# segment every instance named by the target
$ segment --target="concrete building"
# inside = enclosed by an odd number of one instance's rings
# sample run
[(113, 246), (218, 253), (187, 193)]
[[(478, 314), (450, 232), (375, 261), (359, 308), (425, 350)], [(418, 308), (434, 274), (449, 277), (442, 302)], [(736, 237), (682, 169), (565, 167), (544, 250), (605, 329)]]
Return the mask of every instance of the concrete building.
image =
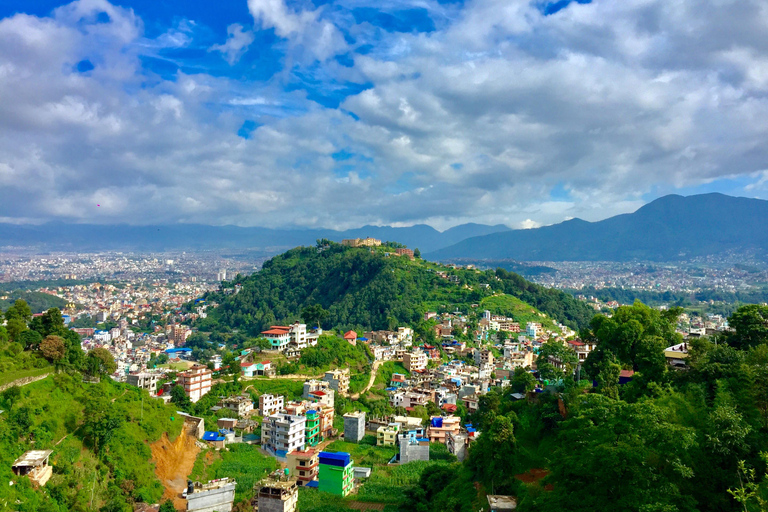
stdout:
[(294, 451), (287, 454), (287, 466), (290, 470), (290, 474), (296, 478), (298, 486), (303, 486), (312, 481), (317, 480), (319, 468), (319, 453), (315, 448), (310, 448), (303, 451)]
[(458, 434), (460, 430), (460, 417), (454, 416), (448, 416), (444, 417), (440, 416), (432, 416), (427, 431), (427, 436), (431, 442), (439, 442), (447, 444), (447, 440), (446, 437), (448, 433)]
[(330, 383), (324, 380), (320, 380), (310, 379), (304, 383), (302, 397), (307, 400), (312, 400), (326, 405), (334, 406), (335, 392)]
[(403, 355), (403, 364), (406, 369), (410, 372), (418, 371), (426, 369), (428, 360), (427, 355), (422, 351), (411, 351), (413, 352), (408, 352)]
[(169, 341), (173, 342), (175, 347), (183, 347), (187, 339), (191, 335), (191, 331), (187, 326), (174, 324), (170, 327)]
[(305, 424), (305, 447), (314, 447), (319, 443), (321, 438), (320, 433), (320, 420), (318, 412), (313, 409), (308, 409), (305, 414), (306, 421)]
[(211, 376), (212, 372), (203, 365), (195, 365), (187, 371), (177, 373), (177, 384), (183, 387), (187, 395), (193, 403), (197, 402), (200, 398), (209, 392), (211, 388)]
[(284, 396), (277, 396), (269, 394), (262, 394), (259, 398), (259, 414), (263, 417), (271, 416), (279, 412), (284, 409)]
[(344, 414), (344, 440), (347, 442), (359, 443), (365, 435), (365, 412), (359, 411), (355, 412)]
[(236, 481), (226, 478), (212, 480), (205, 484), (189, 482), (186, 496), (188, 512), (229, 512), (232, 510), (235, 493)]
[(319, 457), (318, 486), (319, 490), (342, 496), (347, 496), (352, 490), (354, 482), (354, 478), (352, 466), (353, 462), (349, 453), (343, 452), (320, 452)]
[(44, 486), (52, 475), (52, 468), (49, 464), (49, 458), (53, 450), (32, 450), (25, 453), (14, 461), (11, 467), (13, 474), (20, 476), (28, 476), (32, 483), (39, 486)]
[(423, 428), (414, 430), (401, 432), (398, 436), (399, 452), (399, 463), (404, 464), (414, 461), (429, 461), (429, 439), (425, 437)]
[(259, 512), (294, 512), (297, 510), (298, 492), (298, 488), (296, 480), (289, 478), (287, 479), (270, 479), (261, 484), (257, 496), (257, 507)]
[(227, 397), (221, 400), (218, 404), (220, 407), (228, 409), (241, 418), (248, 416), (253, 410), (253, 402), (251, 397), (242, 395), (238, 396)]
[(147, 390), (151, 394), (156, 394), (157, 390), (157, 384), (159, 380), (159, 375), (154, 373), (144, 372), (141, 372), (127, 375), (126, 382), (131, 385)]
[(461, 462), (466, 458), (467, 454), (468, 438), (469, 440), (468, 434), (460, 432), (457, 433), (449, 432), (446, 435), (446, 443), (449, 452), (457, 457), (458, 461)]
[(332, 389), (342, 396), (347, 396), (349, 387), (349, 370), (347, 369), (342, 370), (338, 369), (326, 371), (323, 380), (329, 383)]
[(377, 429), (377, 446), (395, 446), (397, 441), (397, 436), (401, 429), (401, 423), (392, 422), (385, 426), (382, 426)]
[(486, 365), (493, 365), (494, 360), (494, 356), (491, 350), (487, 349), (481, 349), (475, 348), (473, 353), (475, 365), (479, 367)]
[(279, 457), (284, 457), (290, 452), (296, 450), (303, 451), (305, 446), (306, 429), (306, 417), (299, 415), (292, 415), (284, 413), (278, 413), (264, 418), (262, 426), (262, 433), (261, 438), (263, 447)]
[(516, 509), (517, 502), (515, 497), (511, 496), (501, 495), (487, 495), (487, 497), (490, 509), (488, 510), (491, 512), (510, 512)]
[(350, 247), (370, 247), (381, 246), (381, 240), (369, 237), (362, 239), (358, 238), (354, 239), (342, 239), (342, 245)]

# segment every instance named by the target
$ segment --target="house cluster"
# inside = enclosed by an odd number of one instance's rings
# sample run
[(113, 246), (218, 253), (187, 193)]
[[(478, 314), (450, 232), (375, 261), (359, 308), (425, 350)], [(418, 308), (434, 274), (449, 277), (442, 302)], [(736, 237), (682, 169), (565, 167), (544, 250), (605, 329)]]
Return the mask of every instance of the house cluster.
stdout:
[[(329, 370), (323, 380), (308, 380), (304, 385), (302, 400), (286, 402), (285, 397), (268, 394), (264, 394), (259, 397), (259, 414), (264, 417), (261, 433), (261, 443), (263, 448), (277, 458), (284, 459), (295, 451), (300, 451), (317, 446), (323, 440), (336, 435), (333, 425), (335, 415), (334, 400), (336, 392), (346, 394), (348, 390), (348, 373)], [(342, 377), (346, 377), (346, 389)]]
[(267, 330), (261, 333), (263, 337), (269, 341), (271, 350), (282, 351), (289, 358), (299, 357), (302, 350), (308, 347), (317, 345), (318, 339), (322, 333), (321, 327), (308, 332), (306, 324), (296, 322), (289, 326), (280, 326), (276, 325), (272, 326)]

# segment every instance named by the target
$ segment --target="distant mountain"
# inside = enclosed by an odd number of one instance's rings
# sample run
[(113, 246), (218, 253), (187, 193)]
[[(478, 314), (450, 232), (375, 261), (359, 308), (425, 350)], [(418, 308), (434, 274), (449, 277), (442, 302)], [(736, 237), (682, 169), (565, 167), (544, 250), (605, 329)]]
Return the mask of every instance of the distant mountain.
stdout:
[(574, 219), (559, 224), (528, 230), (516, 230), (468, 238), (452, 246), (425, 254), (427, 258), (440, 261), (460, 259), (511, 259), (523, 261), (628, 261), (637, 260), (670, 261), (732, 252), (755, 251), (768, 254), (768, 201), (735, 197), (714, 193), (686, 197), (669, 194), (642, 207), (633, 213), (620, 215), (597, 222)]
[(373, 237), (388, 241), (397, 241), (411, 248), (418, 248), (423, 252), (433, 251), (456, 243), (467, 237), (485, 235), (510, 229), (502, 225), (491, 226), (476, 224), (466, 224), (441, 232), (427, 225), (417, 225), (404, 228), (369, 226), (343, 231), (324, 229), (273, 229), (257, 227), (215, 226), (187, 224), (144, 226), (47, 223), (42, 225), (26, 225), (0, 224), (0, 247), (16, 246), (49, 250), (81, 251), (104, 250), (149, 251), (225, 249), (249, 249), (271, 255), (299, 245), (313, 245), (317, 239), (326, 238), (336, 242), (346, 238)]

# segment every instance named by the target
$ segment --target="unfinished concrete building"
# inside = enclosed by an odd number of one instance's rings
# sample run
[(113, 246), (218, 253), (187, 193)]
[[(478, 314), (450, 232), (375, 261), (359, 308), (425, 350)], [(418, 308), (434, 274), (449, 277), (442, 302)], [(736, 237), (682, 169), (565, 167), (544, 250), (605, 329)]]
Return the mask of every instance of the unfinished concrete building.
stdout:
[(189, 482), (186, 495), (188, 512), (231, 512), (233, 505), (235, 495), (236, 481), (228, 478), (221, 478), (223, 479), (212, 480), (204, 484), (197, 482)]
[(52, 450), (32, 450), (27, 452), (17, 459), (12, 465), (12, 472), (18, 476), (28, 476), (34, 485), (44, 486), (52, 475), (52, 468), (49, 464), (49, 460)]
[(365, 419), (366, 417), (365, 412), (359, 411), (355, 412), (344, 414), (344, 440), (347, 442), (359, 443), (365, 435)]
[(295, 512), (297, 509), (298, 493), (298, 487), (294, 478), (279, 479), (271, 478), (261, 484), (257, 497), (257, 508), (258, 512)]

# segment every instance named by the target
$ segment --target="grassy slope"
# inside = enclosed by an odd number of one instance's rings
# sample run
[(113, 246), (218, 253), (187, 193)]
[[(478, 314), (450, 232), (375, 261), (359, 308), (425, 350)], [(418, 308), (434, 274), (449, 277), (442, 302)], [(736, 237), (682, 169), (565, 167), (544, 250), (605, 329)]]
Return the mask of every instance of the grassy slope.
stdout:
[[(175, 414), (174, 409), (159, 402), (138, 389), (115, 383), (108, 379), (98, 384), (84, 384), (78, 379), (65, 374), (59, 374), (21, 388), (21, 396), (12, 407), (0, 416), (0, 480), (18, 482), (16, 486), (0, 486), (0, 505), (20, 501), (26, 504), (21, 510), (58, 510), (82, 510), (97, 509), (118, 494), (157, 503), (162, 493), (160, 482), (155, 478), (148, 444), (158, 439), (166, 431), (172, 438), (180, 433), (183, 422), (180, 418), (171, 419)], [(82, 424), (90, 392), (98, 392), (113, 402), (124, 422), (113, 434), (112, 440), (99, 459), (86, 441)], [(32, 490), (27, 479), (13, 476), (9, 469), (14, 459), (29, 449), (54, 449), (51, 460), (55, 472), (44, 493)], [(30, 423), (28, 430), (18, 430), (14, 418), (29, 413)], [(142, 393), (144, 400), (142, 412)]]

